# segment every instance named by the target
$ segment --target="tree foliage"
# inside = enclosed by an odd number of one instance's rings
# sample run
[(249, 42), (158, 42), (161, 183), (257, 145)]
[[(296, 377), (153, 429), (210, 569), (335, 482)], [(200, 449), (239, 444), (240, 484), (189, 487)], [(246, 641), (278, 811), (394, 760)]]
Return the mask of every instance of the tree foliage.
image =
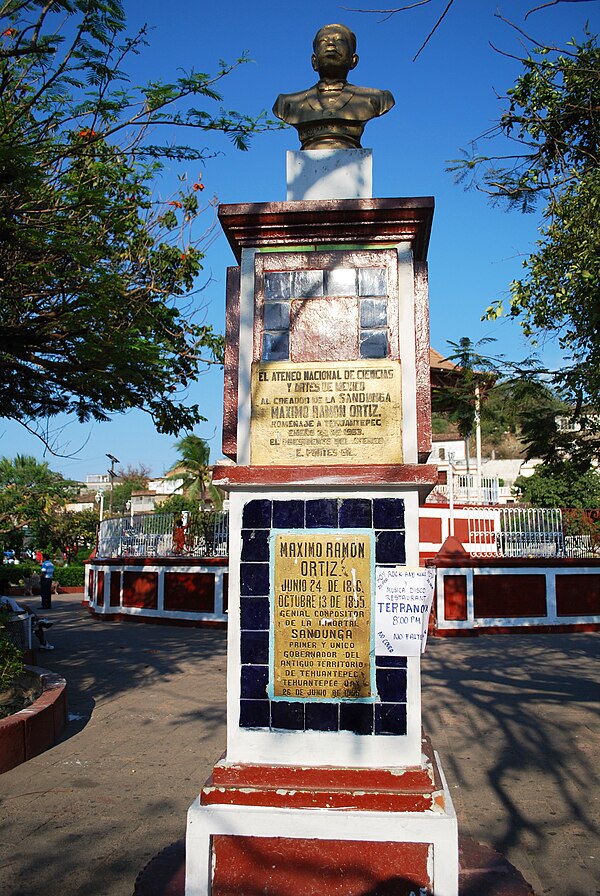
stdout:
[(62, 509), (74, 492), (73, 483), (65, 479), (59, 474), (50, 470), (48, 463), (38, 461), (33, 456), (17, 455), (14, 459), (4, 458), (0, 459), (0, 534), (19, 549), (22, 545), (23, 529), (27, 527), (35, 539), (45, 541), (44, 532), (56, 512)]
[[(202, 236), (193, 236), (192, 225), (212, 204), (202, 200), (204, 187), (200, 168), (205, 151), (174, 143), (173, 135), (179, 128), (222, 132), (244, 149), (257, 121), (220, 109), (219, 83), (240, 62), (222, 66), (214, 76), (192, 71), (167, 84), (155, 81), (137, 89), (131, 86), (126, 75), (127, 60), (144, 47), (144, 32), (128, 37), (121, 0), (6, 0), (0, 4), (0, 370), (4, 384), (0, 413), (41, 431), (40, 421), (66, 411), (81, 421), (107, 419), (112, 413), (140, 407), (152, 416), (158, 431), (175, 434), (202, 419), (199, 406), (186, 403), (187, 388), (205, 364), (221, 360), (222, 340), (204, 321), (193, 287), (202, 265)], [(197, 173), (188, 179), (182, 176), (178, 190), (168, 202), (158, 202), (153, 189), (165, 160), (189, 162)], [(155, 143), (159, 129), (167, 128), (165, 143)]]
[(552, 508), (581, 508), (592, 509), (600, 506), (600, 473), (594, 468), (582, 473), (578, 466), (567, 460), (549, 465), (545, 464), (538, 466), (531, 476), (518, 478), (515, 483), (521, 500), (534, 506)]
[(183, 479), (183, 486), (185, 497), (199, 502), (202, 510), (209, 495), (215, 507), (220, 508), (222, 504), (222, 495), (212, 484), (212, 472), (209, 464), (210, 454), (210, 448), (207, 442), (200, 437), (193, 434), (187, 434), (178, 441), (175, 446), (180, 455), (179, 459), (170, 471), (169, 479)]
[[(496, 127), (485, 136), (508, 148), (497, 155), (481, 155), (475, 146), (472, 154), (452, 166), (462, 181), (486, 191), (492, 199), (525, 212), (543, 202), (541, 235), (535, 250), (523, 263), (524, 275), (512, 283), (508, 314), (521, 322), (525, 333), (535, 341), (556, 338), (565, 356), (565, 366), (554, 374), (554, 386), (573, 408), (575, 416), (585, 415), (596, 402), (600, 386), (600, 157), (600, 51), (596, 38), (589, 35), (582, 42), (572, 41), (563, 52), (536, 45), (522, 62), (522, 73), (504, 98), (506, 106)], [(503, 314), (502, 302), (494, 302), (486, 312), (489, 319)], [(599, 446), (589, 439), (588, 450)]]

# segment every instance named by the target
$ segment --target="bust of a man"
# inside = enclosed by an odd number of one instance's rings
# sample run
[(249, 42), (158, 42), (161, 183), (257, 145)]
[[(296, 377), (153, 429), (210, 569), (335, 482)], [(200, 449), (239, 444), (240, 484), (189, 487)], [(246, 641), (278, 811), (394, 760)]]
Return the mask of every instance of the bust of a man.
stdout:
[(356, 52), (356, 37), (350, 29), (340, 24), (328, 24), (318, 31), (313, 42), (312, 67), (318, 72), (320, 80), (316, 85), (298, 93), (279, 95), (273, 107), (274, 115), (297, 129), (302, 150), (340, 148), (344, 149), (361, 148), (360, 140), (365, 126), (368, 121), (385, 113), (394, 106), (394, 99), (390, 91), (355, 86), (347, 82), (348, 72), (355, 68), (358, 62)]

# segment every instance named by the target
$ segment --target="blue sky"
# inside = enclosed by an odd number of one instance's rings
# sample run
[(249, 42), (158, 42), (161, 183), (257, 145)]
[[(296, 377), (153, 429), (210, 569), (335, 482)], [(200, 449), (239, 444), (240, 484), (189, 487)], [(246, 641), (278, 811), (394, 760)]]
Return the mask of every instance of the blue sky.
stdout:
[[(415, 63), (412, 59), (448, 0), (436, 0), (413, 11), (398, 13), (383, 23), (381, 15), (353, 11), (329, 0), (303, 0), (302, 5), (267, 0), (191, 3), (187, 0), (124, 0), (131, 29), (146, 22), (150, 26), (149, 47), (136, 61), (131, 80), (168, 79), (179, 69), (215, 72), (220, 58), (230, 61), (247, 51), (251, 59), (221, 83), (225, 107), (250, 114), (270, 109), (278, 93), (306, 88), (316, 80), (310, 64), (312, 38), (320, 25), (342, 21), (357, 33), (360, 62), (350, 78), (354, 83), (392, 90), (397, 104), (387, 115), (367, 125), (362, 145), (373, 150), (374, 197), (434, 196), (436, 204), (429, 255), (431, 340), (438, 352), (449, 352), (448, 339), (495, 337), (494, 351), (516, 360), (531, 352), (516, 324), (479, 322), (490, 301), (507, 295), (508, 282), (520, 273), (522, 261), (535, 241), (538, 217), (491, 207), (481, 193), (464, 191), (445, 170), (448, 161), (493, 124), (502, 106), (496, 97), (512, 85), (520, 67), (512, 55), (523, 55), (523, 40), (516, 31), (493, 15), (497, 10), (536, 39), (563, 47), (571, 37), (581, 37), (586, 19), (595, 34), (600, 26), (600, 2), (565, 2), (523, 18), (537, 0), (458, 0)], [(56, 438), (67, 458), (45, 456), (51, 467), (76, 480), (107, 468), (106, 452), (116, 455), (124, 466), (144, 463), (160, 476), (176, 461), (175, 438), (157, 434), (146, 414), (134, 411), (103, 424), (68, 424)], [(285, 199), (285, 150), (298, 148), (296, 132), (288, 130), (256, 136), (248, 153), (239, 152), (221, 135), (191, 135), (188, 141), (217, 153), (203, 168), (204, 197), (216, 195), (221, 203), (277, 201)], [(208, 320), (218, 329), (224, 329), (225, 267), (236, 263), (222, 233), (206, 251), (203, 299)], [(215, 368), (190, 389), (190, 401), (199, 402), (208, 421), (194, 431), (209, 441), (213, 461), (221, 457), (222, 370)], [(44, 458), (43, 445), (17, 424), (0, 420), (0, 456), (25, 453)], [(159, 190), (167, 198), (173, 187), (174, 172), (168, 172)], [(357, 7), (375, 10), (382, 3), (359, 0)], [(559, 360), (551, 345), (545, 351), (552, 364)]]

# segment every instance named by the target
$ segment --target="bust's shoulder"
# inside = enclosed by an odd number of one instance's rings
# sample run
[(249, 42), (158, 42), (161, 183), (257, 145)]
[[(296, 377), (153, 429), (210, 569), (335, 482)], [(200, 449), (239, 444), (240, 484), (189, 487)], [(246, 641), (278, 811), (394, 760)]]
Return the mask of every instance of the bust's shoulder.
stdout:
[(364, 87), (348, 84), (347, 87), (351, 89), (355, 97), (369, 102), (379, 116), (390, 110), (395, 104), (395, 99), (390, 91), (376, 88)]
[(294, 116), (294, 112), (305, 105), (311, 98), (315, 97), (317, 93), (316, 85), (297, 92), (286, 94), (280, 94), (275, 101), (273, 108), (273, 112), (278, 118), (283, 119), (289, 122), (290, 115)]

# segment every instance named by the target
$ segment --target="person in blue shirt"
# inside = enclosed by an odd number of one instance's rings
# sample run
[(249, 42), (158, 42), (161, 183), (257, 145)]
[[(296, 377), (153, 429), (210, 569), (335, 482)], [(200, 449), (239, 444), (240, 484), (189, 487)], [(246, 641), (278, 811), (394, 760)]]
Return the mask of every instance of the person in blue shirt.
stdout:
[(41, 596), (41, 608), (45, 610), (51, 609), (51, 597), (52, 583), (54, 572), (54, 566), (48, 555), (44, 554), (41, 566), (40, 590)]

